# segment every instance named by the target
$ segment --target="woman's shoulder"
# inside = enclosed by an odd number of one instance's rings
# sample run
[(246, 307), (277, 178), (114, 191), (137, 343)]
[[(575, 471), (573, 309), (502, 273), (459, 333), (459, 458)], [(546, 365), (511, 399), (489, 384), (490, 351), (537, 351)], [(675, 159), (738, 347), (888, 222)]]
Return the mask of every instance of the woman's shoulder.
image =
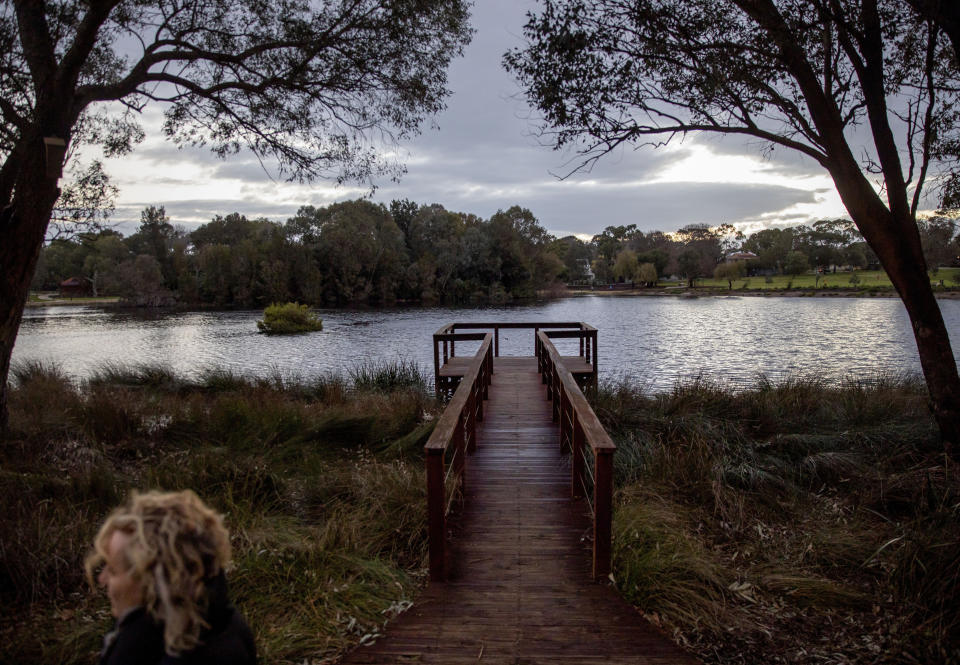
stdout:
[(104, 651), (100, 660), (100, 665), (156, 665), (164, 654), (163, 628), (142, 608), (136, 608), (122, 618), (116, 631), (108, 634)]
[(161, 665), (256, 665), (257, 661), (253, 634), (247, 623), (239, 612), (231, 607), (231, 617), (221, 625), (221, 629), (206, 633), (202, 637), (203, 643), (196, 648), (178, 658), (167, 656), (161, 661)]

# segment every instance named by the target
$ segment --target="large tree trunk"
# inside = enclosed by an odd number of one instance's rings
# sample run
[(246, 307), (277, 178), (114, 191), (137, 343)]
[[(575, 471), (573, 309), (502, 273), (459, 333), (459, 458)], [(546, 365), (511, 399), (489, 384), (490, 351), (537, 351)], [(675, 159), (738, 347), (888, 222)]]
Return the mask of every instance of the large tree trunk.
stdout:
[(960, 459), (960, 377), (942, 314), (931, 287), (916, 223), (908, 213), (896, 214), (890, 211), (858, 170), (854, 176), (852, 169), (845, 173), (839, 170), (832, 172), (839, 193), (852, 218), (877, 256), (901, 298), (910, 318), (922, 368), (930, 398), (930, 406), (942, 436), (944, 448), (955, 459)]
[(36, 136), (32, 142), (26, 142), (33, 148), (25, 151), (19, 170), (13, 200), (0, 211), (0, 433), (5, 433), (8, 425), (7, 386), (11, 357), (31, 282), (52, 210), (58, 196), (57, 179), (46, 175), (42, 137)]
[(899, 270), (890, 275), (905, 305), (911, 320), (923, 371), (930, 395), (930, 405), (942, 435), (945, 449), (954, 459), (960, 459), (960, 380), (956, 363), (941, 312), (934, 296), (925, 269), (918, 277), (915, 270)]

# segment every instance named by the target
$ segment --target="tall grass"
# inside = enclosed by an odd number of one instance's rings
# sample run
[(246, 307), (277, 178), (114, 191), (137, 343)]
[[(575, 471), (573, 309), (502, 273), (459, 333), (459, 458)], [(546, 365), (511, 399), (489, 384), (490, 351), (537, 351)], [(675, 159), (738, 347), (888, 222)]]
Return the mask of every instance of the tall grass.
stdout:
[(402, 358), (391, 361), (382, 359), (365, 361), (356, 365), (349, 370), (354, 386), (360, 390), (392, 390), (400, 388), (410, 388), (420, 390), (425, 390), (428, 382), (425, 371), (418, 364), (411, 360)]
[(699, 377), (657, 395), (625, 382), (602, 384), (592, 397), (594, 408), (616, 441), (615, 474), (618, 488), (614, 528), (614, 579), (624, 595), (708, 662), (835, 662), (960, 663), (960, 467), (943, 456), (938, 432), (927, 407), (925, 387), (915, 376), (880, 375), (866, 379), (832, 381), (814, 375), (774, 381), (760, 376), (751, 388), (737, 389)]
[[(426, 537), (421, 452), (438, 407), (422, 389), (394, 381), (353, 390), (340, 376), (302, 382), (274, 377), (260, 379), (213, 371), (191, 381), (162, 367), (104, 367), (85, 382), (75, 381), (56, 368), (36, 364), (15, 368), (10, 396), (11, 428), (0, 449), (0, 602), (6, 610), (0, 616), (0, 663), (92, 663), (111, 622), (103, 595), (87, 589), (81, 575), (83, 559), (104, 516), (131, 490), (192, 488), (225, 515), (233, 539), (234, 567), (229, 576), (235, 601), (254, 627), (262, 662), (321, 661), (379, 632), (388, 617), (407, 606), (422, 583)], [(381, 369), (402, 377), (409, 367)]]

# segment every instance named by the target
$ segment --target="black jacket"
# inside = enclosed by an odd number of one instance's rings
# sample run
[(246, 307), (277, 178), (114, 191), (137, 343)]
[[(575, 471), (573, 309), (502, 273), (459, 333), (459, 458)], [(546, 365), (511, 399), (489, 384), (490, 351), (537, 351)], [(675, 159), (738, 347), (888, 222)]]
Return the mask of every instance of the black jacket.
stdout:
[(164, 653), (163, 626), (154, 620), (144, 608), (137, 608), (123, 617), (115, 630), (105, 641), (105, 647), (100, 659), (100, 665), (256, 665), (257, 660), (252, 632), (240, 614), (228, 601), (225, 579), (222, 574), (208, 583), (209, 602), (205, 620), (211, 626), (200, 634), (201, 645), (177, 657)]

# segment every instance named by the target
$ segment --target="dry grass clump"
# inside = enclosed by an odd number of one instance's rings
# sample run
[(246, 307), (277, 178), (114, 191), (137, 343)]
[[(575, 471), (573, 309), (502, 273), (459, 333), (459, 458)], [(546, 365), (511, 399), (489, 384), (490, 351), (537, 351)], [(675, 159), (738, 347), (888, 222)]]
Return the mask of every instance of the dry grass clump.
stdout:
[(0, 619), (0, 663), (93, 663), (110, 620), (106, 599), (88, 590), (82, 578), (82, 560), (101, 521), (132, 489), (192, 489), (225, 515), (233, 538), (235, 565), (230, 577), (234, 600), (254, 626), (262, 662), (320, 661), (377, 634), (387, 619), (406, 608), (422, 583), (426, 536), (421, 450), (439, 406), (419, 387), (356, 387), (339, 376), (304, 383), (281, 377), (252, 378), (214, 371), (192, 381), (159, 367), (105, 367), (86, 382), (74, 382), (57, 368), (34, 365), (16, 368), (10, 398), (11, 428), (0, 449), (0, 602), (6, 610)]
[(602, 385), (593, 397), (595, 409), (617, 443), (614, 580), (626, 597), (709, 663), (842, 662), (885, 663), (960, 663), (960, 467), (942, 455), (942, 444), (926, 405), (925, 386), (915, 377), (890, 375), (861, 380), (829, 381), (821, 377), (795, 377), (776, 382), (762, 377), (749, 389), (734, 389), (699, 377), (658, 396), (626, 383)]

